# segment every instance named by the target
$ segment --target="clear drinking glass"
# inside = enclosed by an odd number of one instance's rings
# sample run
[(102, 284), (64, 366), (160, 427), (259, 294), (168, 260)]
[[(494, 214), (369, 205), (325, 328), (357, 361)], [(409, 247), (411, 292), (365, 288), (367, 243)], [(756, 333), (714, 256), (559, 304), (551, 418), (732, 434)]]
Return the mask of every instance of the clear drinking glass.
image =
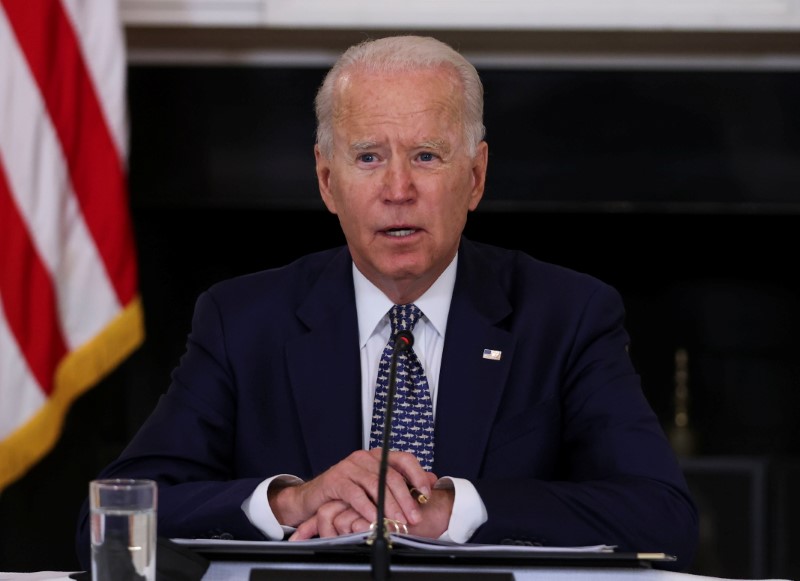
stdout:
[(107, 479), (90, 481), (90, 488), (92, 579), (96, 581), (156, 581), (156, 534), (157, 486), (155, 481), (144, 479)]

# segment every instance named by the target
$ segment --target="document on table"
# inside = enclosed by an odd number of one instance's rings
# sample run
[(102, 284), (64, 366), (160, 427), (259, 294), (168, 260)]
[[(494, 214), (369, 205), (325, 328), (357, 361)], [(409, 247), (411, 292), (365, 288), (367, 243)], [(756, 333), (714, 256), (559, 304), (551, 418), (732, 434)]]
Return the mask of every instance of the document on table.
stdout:
[[(617, 552), (615, 546), (603, 544), (586, 546), (537, 546), (514, 544), (495, 544), (457, 543), (405, 534), (391, 533), (389, 539), (392, 555), (398, 558), (430, 562), (437, 560), (466, 562), (547, 564), (594, 565), (600, 566), (623, 565), (631, 566), (676, 560), (675, 556), (656, 552)], [(370, 554), (373, 533), (367, 532), (327, 538), (318, 538), (301, 541), (257, 541), (172, 538), (173, 542), (211, 558), (221, 555), (228, 557), (234, 556), (252, 559), (273, 559), (277, 557), (290, 558), (335, 556), (339, 558), (349, 555), (354, 558), (364, 558)]]
[[(434, 552), (458, 553), (462, 552), (474, 555), (484, 552), (499, 553), (497, 552), (522, 554), (542, 552), (547, 553), (606, 553), (613, 552), (615, 547), (610, 545), (599, 545), (568, 547), (537, 546), (510, 544), (480, 544), (470, 543), (464, 544), (406, 534), (394, 533), (389, 535), (390, 546)], [(170, 539), (175, 543), (192, 548), (215, 549), (235, 548), (248, 549), (278, 549), (282, 551), (301, 551), (334, 548), (358, 548), (371, 545), (372, 532), (364, 532), (325, 538), (317, 538), (300, 541), (247, 541), (208, 539), (194, 539), (176, 538)]]

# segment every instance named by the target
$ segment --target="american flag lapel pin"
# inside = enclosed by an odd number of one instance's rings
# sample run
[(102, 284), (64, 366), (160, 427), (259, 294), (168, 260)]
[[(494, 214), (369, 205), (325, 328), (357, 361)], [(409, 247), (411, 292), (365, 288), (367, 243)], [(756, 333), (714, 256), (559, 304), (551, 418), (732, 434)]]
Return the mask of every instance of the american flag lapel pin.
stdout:
[(502, 351), (489, 349), (483, 349), (483, 358), (490, 360), (499, 361), (502, 355)]

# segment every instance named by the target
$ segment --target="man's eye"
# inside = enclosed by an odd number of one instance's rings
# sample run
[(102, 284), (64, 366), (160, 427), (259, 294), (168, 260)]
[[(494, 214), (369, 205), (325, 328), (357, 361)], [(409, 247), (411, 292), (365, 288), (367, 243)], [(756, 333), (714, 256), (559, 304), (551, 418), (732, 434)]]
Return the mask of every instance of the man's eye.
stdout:
[(428, 152), (424, 152), (419, 155), (419, 157), (420, 161), (427, 162), (432, 161), (434, 160), (436, 156), (432, 153)]
[(363, 154), (358, 157), (358, 161), (365, 163), (371, 163), (375, 161), (375, 155), (367, 153), (368, 154)]

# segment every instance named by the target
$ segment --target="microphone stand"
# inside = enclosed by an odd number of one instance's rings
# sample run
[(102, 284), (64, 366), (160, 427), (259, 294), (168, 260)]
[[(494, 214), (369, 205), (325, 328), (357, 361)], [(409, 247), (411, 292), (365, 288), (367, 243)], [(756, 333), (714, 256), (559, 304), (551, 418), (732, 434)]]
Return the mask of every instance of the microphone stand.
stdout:
[(389, 578), (390, 558), (390, 544), (387, 536), (385, 522), (385, 494), (393, 408), (396, 389), (396, 370), (398, 354), (412, 348), (414, 340), (412, 332), (403, 330), (398, 332), (395, 338), (395, 344), (390, 361), (389, 380), (383, 430), (381, 455), (379, 469), (379, 476), (377, 506), (377, 519), (372, 540), (372, 576), (374, 581), (384, 581)]

